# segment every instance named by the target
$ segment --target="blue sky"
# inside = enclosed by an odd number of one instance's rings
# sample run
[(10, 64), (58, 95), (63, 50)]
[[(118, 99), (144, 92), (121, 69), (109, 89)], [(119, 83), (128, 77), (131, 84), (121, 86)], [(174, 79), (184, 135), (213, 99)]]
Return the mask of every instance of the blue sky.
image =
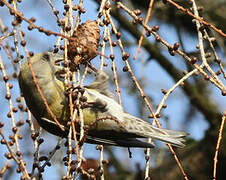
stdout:
[[(167, 100), (167, 108), (163, 111), (165, 116), (168, 116), (169, 120), (166, 126), (164, 119), (160, 119), (161, 123), (163, 123), (163, 127), (170, 127), (170, 129), (180, 130), (187, 130), (191, 135), (190, 137), (198, 140), (202, 138), (205, 130), (207, 129), (208, 125), (204, 120), (202, 115), (198, 113), (186, 129), (183, 124), (184, 116), (186, 112), (189, 102), (182, 90), (178, 88)], [(145, 93), (153, 98), (155, 104), (158, 104), (161, 100), (163, 96), (160, 88), (169, 89), (174, 83), (165, 71), (154, 61), (145, 64), (140, 63), (140, 61), (145, 62), (149, 55), (142, 49), (136, 61), (131, 59), (131, 63), (134, 68), (134, 71), (138, 79), (144, 77), (147, 83), (144, 89)], [(44, 27), (53, 31), (60, 31), (56, 24), (56, 18), (51, 12), (46, 0), (44, 5), (38, 1), (33, 5), (34, 1), (23, 1), (21, 5), (19, 3), (19, 10), (23, 10), (25, 16), (29, 18), (33, 16), (37, 18), (36, 24)], [(26, 34), (25, 38), (27, 42), (27, 48), (36, 53), (49, 50), (55, 44), (56, 38), (52, 36), (48, 37), (40, 33), (36, 29), (30, 32), (26, 30), (27, 25), (25, 22), (21, 24)], [(120, 81), (122, 96), (123, 106), (125, 110), (135, 116), (139, 116), (139, 112), (137, 108), (136, 97), (130, 95), (128, 91), (124, 86), (125, 82)], [(123, 152), (128, 150), (123, 148), (114, 148), (117, 155), (126, 163), (133, 163), (135, 169), (135, 163), (140, 162), (143, 166), (145, 161), (144, 154), (142, 149), (136, 149), (132, 150), (134, 158), (130, 159)], [(171, 44), (178, 41), (175, 29), (169, 25), (161, 24), (159, 34)], [(87, 13), (81, 16), (82, 23), (83, 21), (96, 19), (98, 6), (92, 1), (84, 1), (84, 6)], [(6, 115), (10, 108), (6, 106), (7, 102), (3, 97), (0, 102), (2, 108), (0, 120), (6, 122), (4, 127), (5, 133), (8, 133), (8, 129), (11, 129), (11, 125), (6, 117)], [(222, 112), (226, 106), (226, 102), (222, 97), (217, 89), (210, 84), (210, 88), (215, 93), (210, 95), (214, 100), (220, 105), (219, 108)], [(95, 145), (85, 145), (85, 157), (97, 158), (99, 154), (95, 149)], [(194, 42), (197, 42), (197, 39), (185, 38), (189, 36), (185, 34), (184, 43), (187, 52), (195, 50)], [(56, 138), (51, 135), (44, 135), (48, 137), (41, 148), (42, 149), (47, 149), (54, 146), (56, 143)], [(116, 62), (119, 74), (123, 73), (121, 70), (124, 65), (121, 60), (119, 48), (115, 48)], [(8, 10), (1, 7), (0, 16), (3, 20), (4, 24), (10, 24), (12, 18), (8, 16)], [(54, 167), (50, 167), (51, 170), (46, 169), (45, 174), (46, 179), (57, 179), (58, 175)], [(134, 54), (137, 46), (135, 41), (124, 30), (123, 35), (127, 37), (134, 45), (128, 50), (132, 57)], [(12, 80), (10, 81), (14, 86), (12, 93), (14, 96), (14, 104), (16, 107), (15, 99), (19, 91), (17, 81)], [(184, 66), (183, 60), (170, 56), (169, 59), (174, 63), (179, 68)], [(29, 141), (29, 145), (25, 144), (25, 140), (21, 141), (21, 148), (26, 151), (34, 148), (31, 141)], [(0, 81), (0, 93), (1, 97), (5, 96), (4, 82)], [(56, 8), (62, 12), (62, 1), (57, 1), (55, 0)], [(99, 67), (99, 57), (96, 57), (92, 62)], [(0, 51), (6, 65), (7, 63), (7, 57)], [(1, 145), (0, 152), (2, 155), (5, 151), (5, 147)], [(151, 25), (159, 24), (158, 22), (152, 21)], [(109, 65), (106, 69), (107, 72), (111, 72)], [(6, 72), (11, 73), (12, 69), (8, 68)], [(5, 161), (5, 159), (0, 159), (0, 164)], [(25, 131), (27, 125), (20, 130)], [(150, 41), (154, 41), (152, 36)], [(109, 50), (105, 53), (109, 55)], [(110, 64), (110, 60), (106, 60), (109, 64)], [(110, 88), (114, 91), (114, 86)], [(25, 160), (29, 163), (29, 158)], [(149, 115), (147, 110), (146, 117)], [(12, 41), (12, 37), (8, 39)], [(126, 83), (133, 83), (131, 81)], [(18, 119), (18, 112), (16, 116)], [(166, 56), (169, 56), (167, 52)], [(28, 137), (24, 139), (30, 139)]]

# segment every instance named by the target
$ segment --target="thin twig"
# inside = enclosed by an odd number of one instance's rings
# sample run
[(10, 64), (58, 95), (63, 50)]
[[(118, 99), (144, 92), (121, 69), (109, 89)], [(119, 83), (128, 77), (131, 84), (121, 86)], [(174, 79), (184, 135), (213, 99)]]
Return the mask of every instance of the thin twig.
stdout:
[[(149, 4), (148, 12), (147, 13), (144, 24), (147, 25), (148, 21), (149, 22), (152, 10), (154, 4), (154, 0), (151, 0)], [(139, 40), (137, 49), (135, 54), (133, 58), (133, 59), (137, 59), (136, 58), (140, 50), (140, 48), (142, 44), (142, 43), (144, 36), (145, 30), (143, 27), (142, 34), (143, 35), (141, 35)]]
[[(130, 73), (131, 78), (136, 86), (140, 93), (140, 95), (144, 100), (144, 101), (152, 115), (158, 127), (161, 128), (161, 125), (157, 119), (157, 118), (146, 96), (143, 90), (140, 86), (134, 75), (129, 63), (128, 59), (124, 59), (125, 63), (128, 68), (128, 72)], [(188, 178), (176, 154), (171, 145), (168, 144), (169, 148), (173, 155), (177, 163), (179, 168), (183, 175), (186, 180), (188, 179)], [(136, 20), (138, 19), (134, 12), (129, 10), (127, 7), (120, 2), (117, 2), (117, 6), (118, 5), (121, 7), (133, 17), (135, 17), (135, 21)], [(123, 45), (120, 39), (118, 39), (118, 43), (122, 53), (122, 55), (126, 54), (124, 50)], [(116, 34), (117, 34), (117, 29), (116, 29), (114, 24), (111, 18), (109, 16), (110, 23), (112, 27), (113, 32)], [(149, 31), (152, 32), (152, 29), (148, 26), (146, 24), (146, 27), (142, 21), (142, 23), (143, 27), (148, 28), (149, 28)]]
[(183, 7), (174, 2), (175, 1), (169, 0), (165, 0), (168, 2), (177, 8), (177, 9), (182, 11), (189, 15), (197, 20), (201, 23), (211, 28), (222, 36), (225, 37), (226, 37), (226, 34), (221, 30), (217, 28), (213, 25), (207, 22), (199, 17), (198, 17), (190, 12), (188, 9), (186, 9)]
[[(197, 30), (198, 34), (199, 48), (201, 56), (202, 62), (201, 66), (200, 67), (204, 66), (211, 74), (216, 80), (218, 83), (222, 85), (223, 84), (222, 82), (216, 74), (211, 68), (207, 62), (207, 60), (205, 54), (204, 45), (203, 41), (204, 39), (201, 31), (200, 30), (201, 25), (199, 21), (197, 19), (196, 21)], [(191, 1), (193, 5), (194, 13), (198, 18), (199, 16), (198, 9), (194, 0), (191, 0)]]
[[(197, 64), (192, 63), (192, 59), (185, 53), (182, 51), (178, 49), (173, 51), (181, 56), (197, 69), (204, 77), (208, 77), (209, 81), (212, 83), (222, 91), (226, 90), (225, 89), (224, 84), (220, 81), (216, 81), (214, 77), (208, 75), (203, 69), (203, 67)], [(157, 32), (153, 31), (153, 29), (147, 25), (145, 25), (143, 21), (141, 22), (140, 22), (145, 29), (150, 32), (155, 36), (156, 40), (164, 45), (169, 49), (175, 49), (171, 45), (160, 37)], [(128, 8), (123, 4), (121, 2), (117, 2), (118, 5), (126, 12), (137, 21), (138, 19), (138, 18), (135, 13)], [(119, 45), (122, 50), (120, 42)]]
[(217, 143), (215, 152), (214, 161), (213, 176), (213, 180), (216, 180), (216, 173), (217, 169), (218, 155), (220, 146), (223, 135), (223, 130), (226, 118), (226, 111), (225, 111), (223, 116), (222, 119), (219, 131)]
[[(13, 104), (11, 96), (11, 94), (8, 81), (7, 79), (5, 82), (6, 93), (8, 97), (11, 97), (8, 100), (10, 111), (10, 116), (13, 128), (12, 129), (12, 130), (15, 129), (14, 134), (15, 143), (17, 152), (21, 152), (20, 149), (19, 143), (18, 140), (18, 128), (16, 126), (15, 118), (13, 110)], [(22, 155), (22, 153), (19, 157), (19, 161), (21, 168), (22, 173), (23, 171), (24, 177), (28, 178), (29, 177), (26, 167), (25, 167)], [(7, 78), (7, 76), (3, 62), (1, 58), (1, 55), (0, 58), (0, 65), (3, 76), (3, 77)], [(3, 138), (3, 134), (0, 128), (1, 134)], [(0, 40), (0, 43), (4, 46), (2, 43), (2, 40)], [(9, 146), (7, 142), (7, 147)], [(12, 156), (14, 155), (10, 152), (12, 155)], [(10, 151), (12, 151), (11, 148)]]
[[(116, 68), (115, 60), (114, 60), (115, 58), (112, 44), (112, 40), (109, 27), (107, 25), (107, 36), (109, 40), (110, 48), (111, 55), (110, 57), (112, 61), (112, 66), (114, 78), (114, 82), (116, 87), (116, 91), (118, 98), (118, 102), (121, 106), (122, 104), (122, 103), (120, 91), (118, 80), (118, 78)], [(103, 17), (107, 19), (110, 17), (110, 7), (107, 12), (106, 10), (106, 15)]]
[(56, 115), (53, 112), (49, 106), (47, 101), (40, 87), (37, 79), (33, 69), (32, 65), (28, 59), (28, 64), (30, 71), (31, 71), (33, 80), (38, 91), (40, 96), (41, 96), (42, 100), (44, 104), (51, 116), (59, 127), (61, 127), (59, 128), (63, 131), (65, 130), (63, 126), (61, 125), (57, 119)]
[(177, 87), (181, 85), (181, 83), (182, 83), (190, 77), (195, 73), (197, 72), (197, 69), (195, 69), (193, 70), (185, 75), (185, 76), (175, 83), (167, 92), (164, 96), (159, 104), (155, 114), (160, 114), (160, 112), (162, 108), (165, 103), (165, 102), (169, 96)]

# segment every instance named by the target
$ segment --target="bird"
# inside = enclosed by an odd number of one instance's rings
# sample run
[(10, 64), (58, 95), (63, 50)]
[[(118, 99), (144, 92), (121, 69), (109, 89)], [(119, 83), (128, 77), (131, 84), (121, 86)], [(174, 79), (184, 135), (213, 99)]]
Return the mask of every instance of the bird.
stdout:
[[(141, 148), (151, 148), (155, 147), (154, 143), (150, 143), (144, 140), (150, 138), (161, 141), (176, 147), (184, 147), (185, 137), (189, 135), (188, 133), (181, 131), (177, 131), (159, 128), (146, 121), (132, 115), (124, 111), (123, 107), (115, 100), (112, 93), (108, 89), (108, 82), (109, 76), (103, 71), (99, 70), (96, 74), (95, 80), (87, 86), (81, 87), (79, 85), (77, 89), (82, 89), (82, 96), (84, 100), (82, 110), (84, 125), (88, 129), (85, 140), (86, 143), (115, 146)], [(41, 127), (51, 134), (58, 136), (67, 138), (70, 127), (69, 122), (71, 118), (69, 105), (68, 92), (63, 79), (59, 75), (60, 66), (55, 63), (64, 58), (63, 54), (48, 52), (40, 52), (27, 59), (22, 66), (18, 77), (20, 89), (25, 100), (27, 106)], [(35, 83), (32, 71), (49, 107), (59, 123), (58, 125), (46, 107)], [(29, 68), (29, 64), (32, 66), (32, 70)], [(78, 134), (79, 136), (79, 128), (77, 128)]]

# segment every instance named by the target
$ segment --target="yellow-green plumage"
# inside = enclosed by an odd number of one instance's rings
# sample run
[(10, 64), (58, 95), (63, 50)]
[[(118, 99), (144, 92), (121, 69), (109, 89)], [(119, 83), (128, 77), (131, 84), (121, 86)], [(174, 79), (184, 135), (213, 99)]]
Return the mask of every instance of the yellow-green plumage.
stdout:
[[(38, 54), (33, 57), (30, 60), (31, 65), (39, 85), (48, 104), (51, 109), (57, 118), (65, 125), (67, 124), (67, 121), (70, 116), (68, 106), (68, 102), (67, 98), (64, 93), (65, 91), (65, 87), (63, 82), (56, 79), (55, 75), (49, 71), (50, 67), (52, 66), (51, 62), (46, 62), (42, 54)], [(19, 76), (19, 84), (22, 92), (26, 101), (26, 103), (29, 108), (34, 116), (37, 120), (41, 117), (48, 119), (52, 119), (50, 114), (47, 110), (45, 105), (39, 93), (33, 80), (32, 74), (28, 64), (28, 59), (22, 67)]]
[[(91, 126), (89, 129), (87, 137), (87, 142), (91, 143), (129, 147), (153, 147), (152, 144), (141, 141), (136, 138), (148, 138), (148, 137), (160, 140), (175, 146), (183, 147), (183, 137), (187, 135), (187, 133), (168, 130), (157, 128), (142, 120), (124, 112), (121, 106), (112, 98), (111, 93), (108, 92), (107, 85), (108, 76), (103, 72), (98, 72), (95, 81), (89, 85), (84, 87), (85, 89), (84, 95), (87, 99), (88, 104), (90, 102), (94, 103), (93, 105), (83, 109), (84, 124), (89, 126), (93, 124), (97, 119), (104, 118), (104, 120), (98, 122), (95, 126)], [(47, 110), (45, 105), (34, 83), (30, 69), (28, 65), (28, 60), (23, 64), (19, 77), (19, 84), (27, 105), (36, 119), (43, 128), (49, 132), (62, 137), (67, 137), (69, 126), (68, 128), (67, 123), (70, 119), (70, 113), (68, 99), (63, 81), (58, 78), (56, 73), (57, 69), (54, 62), (63, 56), (49, 52), (35, 54), (29, 61), (31, 64), (37, 79), (38, 83), (49, 106), (62, 126), (64, 126), (66, 130), (62, 131), (55, 122)], [(113, 117), (110, 119), (106, 119), (106, 117)]]

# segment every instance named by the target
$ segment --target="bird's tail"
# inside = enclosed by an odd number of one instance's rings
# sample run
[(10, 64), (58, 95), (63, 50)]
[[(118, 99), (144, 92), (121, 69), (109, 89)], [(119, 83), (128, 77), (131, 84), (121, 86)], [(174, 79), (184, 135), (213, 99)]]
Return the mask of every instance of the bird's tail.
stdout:
[(183, 138), (189, 135), (189, 134), (185, 132), (176, 131), (159, 128), (154, 126), (149, 123), (144, 121), (145, 120), (140, 119), (128, 114), (126, 114), (126, 115), (124, 118), (125, 122), (127, 122), (126, 128), (130, 133), (137, 134), (138, 136), (156, 139), (172, 145), (178, 147), (183, 147), (186, 146), (182, 143), (186, 140)]
[(149, 128), (153, 131), (149, 133), (146, 134), (150, 137), (170, 144), (177, 147), (183, 147), (186, 146), (182, 143), (186, 141), (185, 140), (184, 137), (188, 136), (188, 133), (183, 132), (179, 131), (176, 131), (164, 129), (155, 127), (156, 126), (149, 125)]

